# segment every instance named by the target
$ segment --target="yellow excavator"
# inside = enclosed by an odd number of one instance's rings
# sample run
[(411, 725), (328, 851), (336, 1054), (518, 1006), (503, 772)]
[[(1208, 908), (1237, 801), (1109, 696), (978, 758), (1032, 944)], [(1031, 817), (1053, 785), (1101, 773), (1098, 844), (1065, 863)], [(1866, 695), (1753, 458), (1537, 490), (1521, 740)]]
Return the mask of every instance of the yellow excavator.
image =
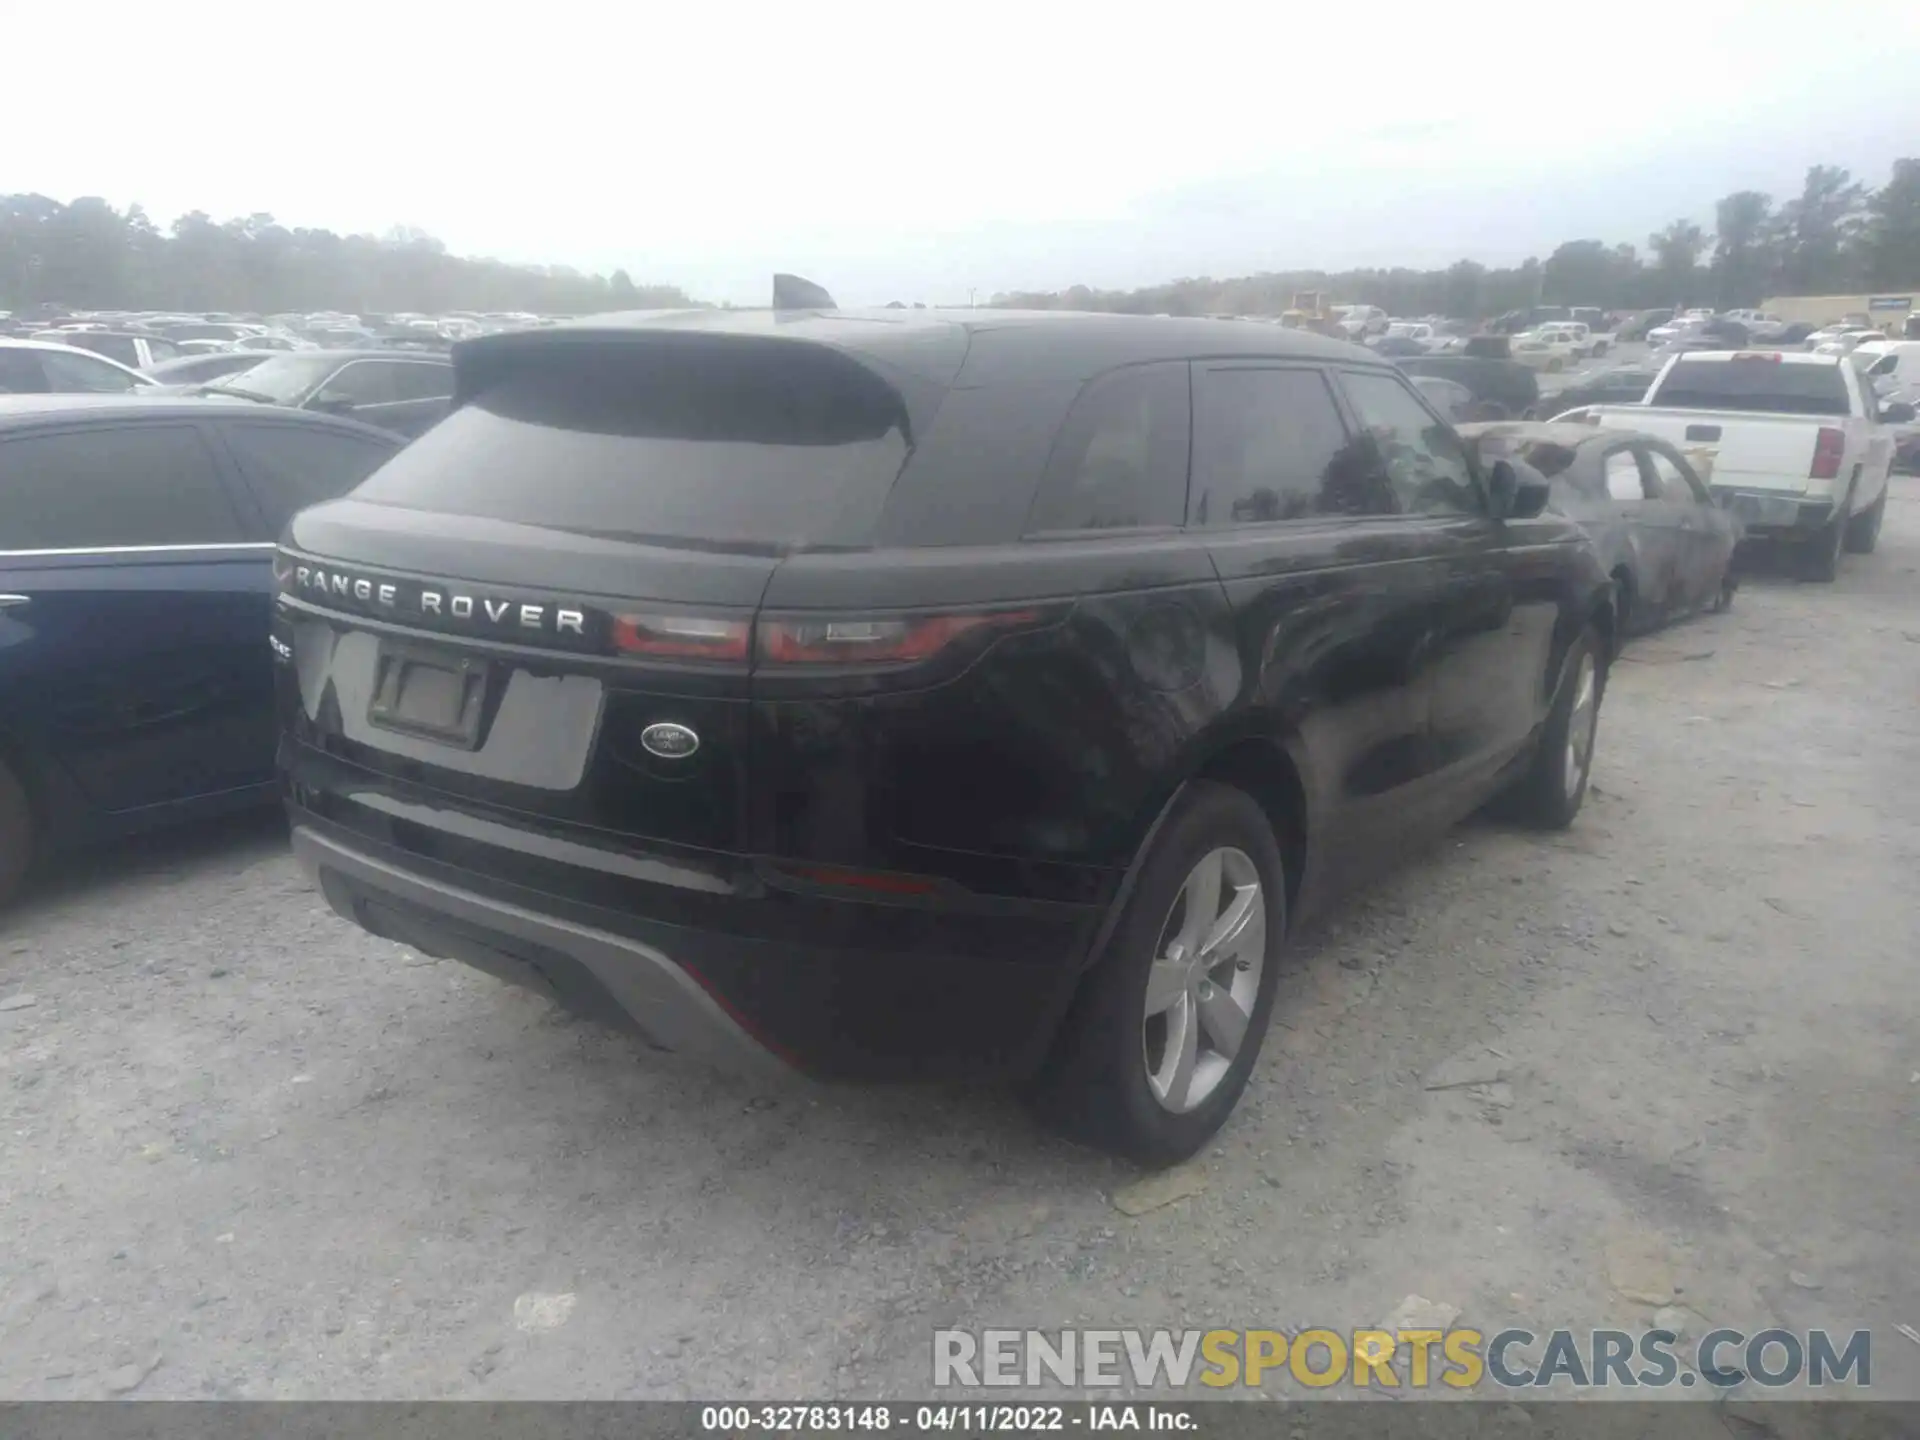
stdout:
[(1294, 293), (1290, 307), (1281, 314), (1280, 322), (1283, 327), (1308, 330), (1333, 338), (1348, 338), (1338, 325), (1335, 302), (1327, 292), (1310, 291)]

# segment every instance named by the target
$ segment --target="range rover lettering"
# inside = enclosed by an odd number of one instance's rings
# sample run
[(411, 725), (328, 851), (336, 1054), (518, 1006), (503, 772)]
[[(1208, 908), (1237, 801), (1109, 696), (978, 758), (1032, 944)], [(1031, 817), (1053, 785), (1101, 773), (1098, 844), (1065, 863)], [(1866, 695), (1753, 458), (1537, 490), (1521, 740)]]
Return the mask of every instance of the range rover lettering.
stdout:
[(344, 498), (301, 512), (284, 534), (276, 615), (282, 770), (297, 852), (337, 911), (377, 934), (479, 967), (685, 1055), (839, 1077), (1004, 1076), (1069, 1132), (1148, 1162), (1192, 1154), (1229, 1116), (1267, 1031), (1287, 935), (1342, 891), (1489, 800), (1548, 827), (1569, 824), (1584, 797), (1614, 629), (1609, 584), (1580, 533), (1506, 463), (1481, 463), (1401, 373), (1357, 346), (1276, 327), (1145, 317), (818, 308), (605, 318), (462, 343), (451, 414)]
[(586, 638), (587, 611), (579, 606), (480, 593), (467, 593), (449, 584), (369, 577), (335, 568), (282, 561), (293, 591), (335, 602), (349, 601), (368, 614), (397, 616), (427, 628), (456, 628), (463, 623), (489, 626), (501, 633), (532, 632)]

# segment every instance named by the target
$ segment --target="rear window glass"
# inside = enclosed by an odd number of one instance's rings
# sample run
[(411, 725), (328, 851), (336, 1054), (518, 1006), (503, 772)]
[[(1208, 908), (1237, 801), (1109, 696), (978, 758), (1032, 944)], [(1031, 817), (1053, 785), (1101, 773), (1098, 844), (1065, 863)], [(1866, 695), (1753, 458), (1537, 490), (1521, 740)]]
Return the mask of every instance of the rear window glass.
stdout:
[(635, 346), (622, 349), (540, 356), (537, 369), (508, 374), (404, 450), (356, 491), (356, 500), (484, 517), (617, 538), (774, 549), (865, 544), (910, 448), (906, 414), (899, 395), (879, 378), (830, 351), (736, 345)]
[(1769, 360), (1690, 361), (1683, 358), (1675, 363), (1649, 401), (1655, 406), (1830, 416), (1848, 415), (1848, 399), (1839, 365), (1791, 364)]

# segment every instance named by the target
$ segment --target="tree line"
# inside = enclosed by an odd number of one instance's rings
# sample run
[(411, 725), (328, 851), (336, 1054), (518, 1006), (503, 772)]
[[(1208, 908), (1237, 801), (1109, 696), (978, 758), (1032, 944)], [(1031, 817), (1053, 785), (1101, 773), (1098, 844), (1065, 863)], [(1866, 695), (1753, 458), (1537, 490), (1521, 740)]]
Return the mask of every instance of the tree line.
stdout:
[(689, 298), (675, 286), (635, 284), (623, 269), (605, 277), (560, 266), (528, 266), (450, 255), (443, 243), (419, 230), (398, 227), (381, 236), (284, 226), (265, 212), (219, 222), (196, 210), (162, 230), (135, 204), (123, 212), (96, 196), (65, 204), (39, 194), (0, 195), (0, 311), (46, 302), (81, 309), (253, 313), (336, 311), (355, 313), (514, 311), (566, 315), (613, 310), (686, 306)]
[(1515, 267), (1491, 268), (1464, 258), (1444, 270), (1386, 269), (1276, 272), (1231, 279), (1191, 278), (1122, 292), (1077, 286), (1058, 292), (1015, 292), (994, 295), (994, 306), (1188, 315), (1278, 315), (1299, 291), (1328, 291), (1337, 301), (1376, 304), (1392, 314), (1480, 318), (1540, 304), (1580, 304), (1625, 311), (1683, 304), (1728, 308), (1757, 306), (1766, 296), (1846, 294), (1920, 289), (1920, 159), (1898, 159), (1886, 186), (1872, 191), (1839, 166), (1810, 167), (1800, 194), (1779, 203), (1761, 191), (1739, 191), (1716, 202), (1714, 231), (1683, 217), (1647, 237), (1646, 249), (1594, 239), (1565, 241), (1543, 261), (1534, 257)]
[[(1277, 272), (1224, 280), (1194, 277), (1128, 291), (1090, 289), (996, 294), (993, 305), (1170, 314), (1280, 314), (1300, 291), (1319, 290), (1396, 313), (1483, 317), (1538, 304), (1581, 304), (1626, 311), (1674, 304), (1755, 305), (1770, 294), (1843, 294), (1920, 288), (1920, 159), (1898, 159), (1887, 184), (1874, 191), (1837, 166), (1812, 166), (1798, 195), (1781, 202), (1759, 191), (1738, 191), (1715, 203), (1713, 232), (1685, 217), (1648, 236), (1646, 249), (1589, 238), (1564, 242), (1548, 258), (1495, 269), (1464, 258), (1448, 268)], [(360, 313), (494, 311), (576, 314), (693, 304), (677, 286), (635, 284), (624, 269), (603, 277), (562, 266), (530, 266), (454, 256), (430, 234), (400, 226), (379, 237), (284, 226), (265, 213), (219, 222), (196, 210), (161, 230), (137, 204), (122, 212), (96, 196), (63, 203), (31, 193), (0, 196), (0, 310), (48, 302), (79, 308), (267, 313), (326, 310)]]

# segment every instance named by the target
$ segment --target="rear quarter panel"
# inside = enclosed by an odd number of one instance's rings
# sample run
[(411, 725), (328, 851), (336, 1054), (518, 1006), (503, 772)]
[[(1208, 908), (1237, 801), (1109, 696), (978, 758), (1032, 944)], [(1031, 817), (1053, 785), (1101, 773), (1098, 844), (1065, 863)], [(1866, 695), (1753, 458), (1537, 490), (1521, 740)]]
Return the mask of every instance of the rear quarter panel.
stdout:
[(1041, 629), (1000, 639), (960, 669), (905, 688), (882, 679), (863, 692), (846, 680), (756, 673), (752, 762), (758, 840), (775, 855), (947, 875), (979, 890), (1027, 898), (1087, 901), (1105, 895), (1168, 791), (1188, 746), (1230, 703), (1238, 687), (1230, 611), (1205, 547), (1175, 534), (794, 558), (774, 574), (762, 612), (1032, 605), (1050, 617)]

